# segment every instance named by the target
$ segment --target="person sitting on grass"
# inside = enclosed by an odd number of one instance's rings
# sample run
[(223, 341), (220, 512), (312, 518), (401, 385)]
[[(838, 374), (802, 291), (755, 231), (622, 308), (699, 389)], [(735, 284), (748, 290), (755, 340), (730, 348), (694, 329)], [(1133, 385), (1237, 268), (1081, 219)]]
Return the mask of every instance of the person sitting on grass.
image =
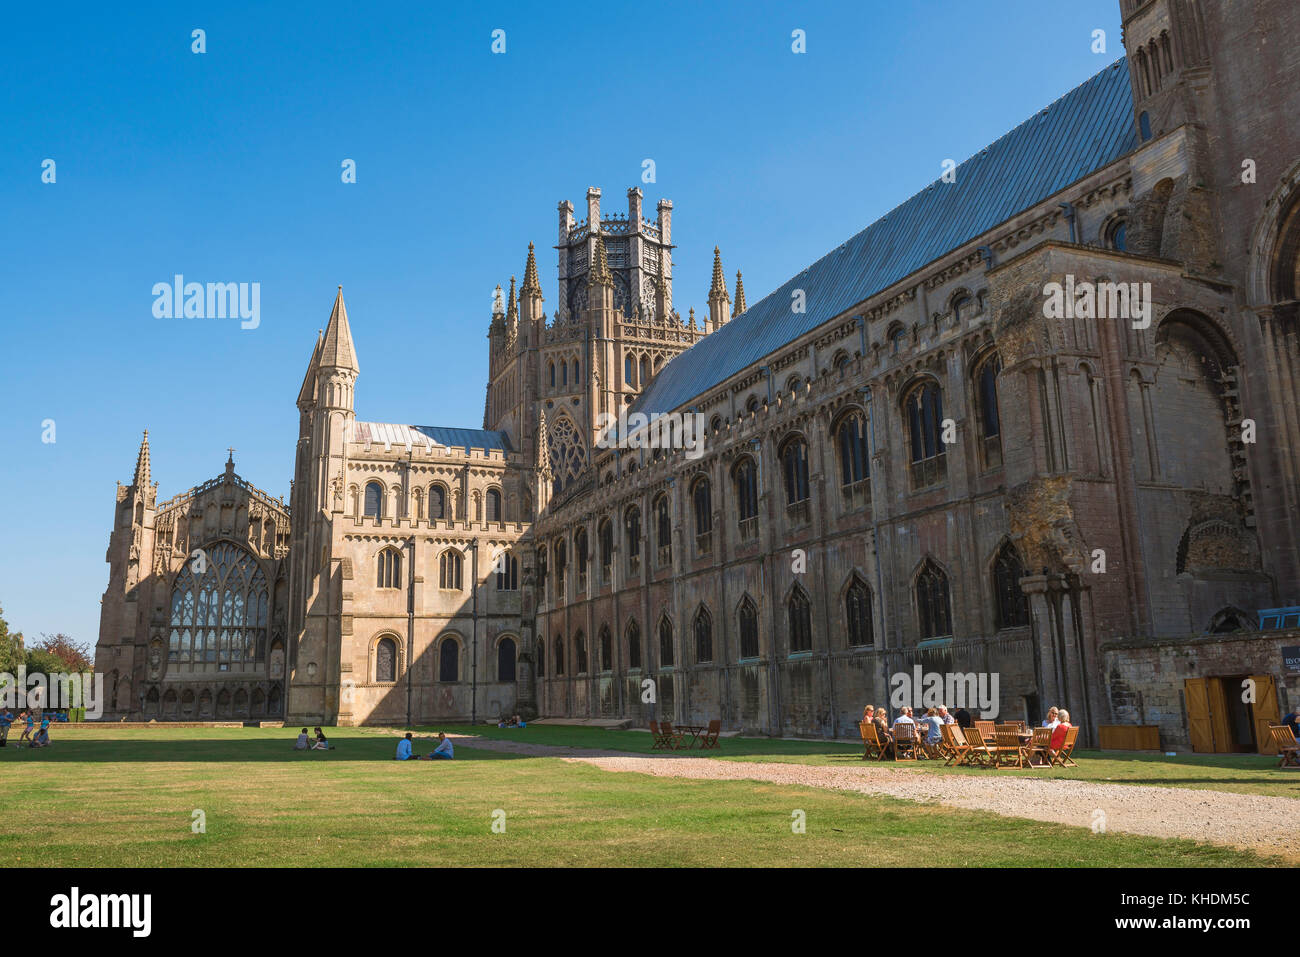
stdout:
[(40, 728), (37, 732), (30, 746), (32, 748), (38, 748), (50, 746), (50, 741), (48, 732), (49, 720), (43, 720)]
[(294, 745), (294, 750), (305, 750), (309, 749), (309, 745), (308, 732), (307, 728), (303, 727)]
[(454, 752), (452, 741), (446, 737), (445, 733), (439, 732), (438, 739), (439, 743), (431, 753), (427, 757), (428, 760), (453, 760)]
[(1064, 745), (1066, 734), (1071, 727), (1068, 710), (1058, 709), (1058, 722), (1052, 732), (1048, 748), (1051, 755), (1054, 759)]
[(1059, 723), (1059, 716), (1060, 712), (1058, 708), (1054, 706), (1048, 709), (1047, 718), (1042, 722), (1042, 727), (1047, 728), (1055, 729)]
[(408, 731), (402, 740), (398, 742), (395, 760), (401, 761), (412, 759), (412, 734)]
[(314, 750), (329, 750), (333, 748), (328, 743), (326, 737), (320, 727), (314, 727), (315, 737), (315, 741), (310, 749)]

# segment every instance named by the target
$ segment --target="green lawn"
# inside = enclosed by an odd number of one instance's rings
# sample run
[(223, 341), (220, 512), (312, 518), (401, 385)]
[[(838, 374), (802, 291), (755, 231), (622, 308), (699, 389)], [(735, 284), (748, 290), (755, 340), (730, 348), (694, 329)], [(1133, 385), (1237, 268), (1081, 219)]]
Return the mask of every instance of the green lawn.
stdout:
[[(1169, 787), (1190, 788), (1300, 798), (1300, 771), (1279, 769), (1277, 757), (1261, 755), (1201, 755), (1181, 754), (1171, 759), (1161, 754), (1089, 751), (1076, 751), (1077, 768), (1019, 771), (1006, 769), (996, 772), (980, 768), (946, 768), (941, 761), (922, 761), (897, 765), (932, 773), (957, 775), (1001, 773)], [(843, 742), (825, 742), (743, 737), (722, 739), (718, 751), (685, 750), (677, 755), (726, 760), (756, 760), (823, 765), (861, 764), (862, 746)], [(477, 734), (490, 738), (551, 745), (650, 753), (652, 736), (642, 731), (616, 731), (576, 726), (531, 725), (525, 729), (500, 729), (496, 727), (445, 726), (437, 730)]]
[[(1280, 863), (1231, 849), (1020, 820), (844, 792), (749, 782), (697, 781), (608, 772), (580, 764), (458, 747), (456, 762), (394, 762), (395, 737), (364, 728), (332, 731), (336, 751), (292, 752), (293, 729), (56, 728), (50, 750), (1, 749), (6, 796), (0, 814), (0, 863), (25, 866), (610, 865), (643, 866), (713, 865), (1124, 866), (1217, 866)], [(751, 741), (767, 757), (798, 757), (802, 751), (787, 742)], [(195, 809), (206, 814), (206, 833), (191, 832)], [(794, 811), (806, 814), (806, 833), (792, 833)], [(505, 833), (491, 831), (495, 810), (504, 811)], [(620, 741), (648, 737), (630, 733), (598, 732)]]

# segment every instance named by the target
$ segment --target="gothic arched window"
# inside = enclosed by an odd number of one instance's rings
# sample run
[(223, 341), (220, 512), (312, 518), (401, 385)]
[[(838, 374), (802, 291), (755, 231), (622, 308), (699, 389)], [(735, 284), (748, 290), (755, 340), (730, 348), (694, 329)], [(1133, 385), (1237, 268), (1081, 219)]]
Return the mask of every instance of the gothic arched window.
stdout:
[(627, 627), (628, 659), (628, 669), (641, 669), (641, 652), (639, 626), (636, 621), (632, 620)]
[(577, 429), (567, 415), (558, 415), (551, 426), (548, 439), (550, 463), (557, 490), (561, 490), (574, 480), (585, 466), (587, 457), (584, 443)]
[(445, 517), (445, 489), (440, 485), (434, 485), (430, 487), (428, 494), (428, 516), (429, 520), (443, 520)]
[(903, 402), (909, 439), (909, 448), (913, 488), (922, 488), (941, 483), (946, 476), (945, 449), (942, 440), (942, 425), (943, 417), (942, 394), (938, 384), (932, 381), (926, 381), (917, 385), (906, 394)]
[(668, 565), (671, 561), (671, 522), (668, 495), (662, 493), (656, 500), (654, 504), (656, 531), (657, 559), (659, 565)]
[(588, 670), (588, 660), (584, 634), (580, 629), (574, 636), (574, 643), (576, 662), (576, 674), (585, 674)]
[(261, 669), (266, 661), (267, 624), (269, 596), (265, 575), (255, 557), (247, 550), (229, 543), (221, 543), (206, 549), (202, 563), (197, 558), (188, 561), (176, 578), (172, 589), (168, 659), (177, 670), (222, 672)]
[(624, 377), (624, 384), (628, 387), (634, 387), (634, 359), (630, 354), (625, 356)]
[(915, 590), (921, 639), (951, 636), (952, 632), (948, 578), (941, 568), (927, 558), (917, 576)]
[(707, 477), (700, 477), (692, 487), (692, 498), (695, 522), (695, 531), (697, 536), (708, 535), (712, 528), (711, 487)]
[(518, 591), (518, 561), (513, 555), (507, 552), (502, 552), (497, 558), (496, 587), (498, 591)]
[(1029, 613), (1027, 597), (1022, 590), (1019, 583), (1025, 572), (1017, 551), (1010, 542), (1005, 542), (996, 555), (992, 572), (996, 621), (996, 627), (1000, 630), (1029, 624)]
[(445, 590), (461, 591), (462, 587), (463, 558), (459, 552), (453, 549), (448, 549), (441, 554), (439, 562), (439, 588)]
[(706, 663), (713, 661), (712, 636), (712, 620), (707, 608), (700, 606), (694, 621), (695, 649), (695, 658), (697, 663)]
[(548, 363), (549, 377), (549, 382), (550, 388), (554, 389), (556, 385), (555, 365), (553, 361)]
[[(742, 539), (754, 536), (745, 534), (746, 527), (743, 523), (756, 518), (758, 513), (757, 496), (757, 468), (753, 459), (746, 455), (735, 466), (732, 473), (736, 492), (738, 520), (742, 523), (741, 534)], [(756, 535), (756, 529), (752, 530)]]
[(613, 529), (612, 522), (608, 519), (603, 519), (599, 525), (598, 534), (600, 545), (600, 559), (603, 579), (608, 580), (612, 564), (613, 540)]
[(836, 446), (840, 466), (841, 490), (844, 508), (852, 508), (870, 501), (869, 460), (866, 419), (860, 411), (853, 411), (842, 418), (835, 431)]
[(545, 668), (546, 664), (545, 660), (544, 641), (539, 639), (537, 643), (537, 652), (536, 659), (537, 675), (540, 679), (545, 676)]
[(558, 635), (555, 638), (555, 673), (558, 677), (564, 675), (564, 652), (562, 636)]
[(439, 681), (445, 683), (459, 682), (459, 643), (456, 639), (448, 637), (442, 640), (439, 650)]
[(365, 486), (364, 503), (364, 515), (368, 517), (382, 517), (383, 491), (382, 485), (378, 482), (370, 482)]
[(501, 682), (512, 682), (516, 680), (516, 642), (511, 638), (505, 637), (500, 640), (497, 649), (497, 680)]
[(613, 664), (612, 643), (612, 639), (609, 630), (607, 626), (602, 626), (599, 635), (600, 657), (600, 670), (604, 672), (612, 671)]
[(396, 681), (397, 669), (397, 645), (394, 639), (387, 637), (382, 637), (376, 645), (375, 654), (375, 681), (379, 683), (391, 683)]
[(985, 468), (994, 468), (1003, 464), (997, 389), (997, 377), (1000, 371), (1000, 358), (995, 352), (982, 359), (976, 366), (974, 375), (976, 418), (981, 444), (981, 451)]
[(403, 584), (401, 574), (402, 558), (401, 554), (397, 549), (389, 547), (381, 550), (377, 556), (377, 588), (401, 588)]
[(742, 659), (759, 657), (759, 641), (757, 608), (747, 594), (742, 600), (738, 612), (739, 633), (740, 641), (740, 655)]
[(488, 522), (498, 522), (502, 521), (501, 501), (501, 493), (499, 489), (493, 488), (488, 488), (486, 495), (486, 505), (485, 520)]
[(808, 454), (807, 444), (802, 437), (796, 435), (786, 441), (780, 451), (787, 506), (795, 505), (807, 501), (809, 497)]
[(873, 634), (871, 593), (867, 586), (856, 574), (845, 596), (845, 608), (849, 647), (869, 646), (873, 644)]
[(625, 533), (627, 546), (628, 564), (628, 573), (635, 574), (639, 568), (641, 536), (640, 514), (638, 508), (632, 506), (625, 512)]
[(668, 668), (674, 666), (674, 655), (672, 625), (669, 619), (666, 617), (661, 620), (659, 628), (659, 651), (660, 655), (659, 664), (660, 668)]
[(811, 605), (807, 594), (800, 586), (796, 585), (787, 604), (791, 653), (812, 651), (811, 618)]

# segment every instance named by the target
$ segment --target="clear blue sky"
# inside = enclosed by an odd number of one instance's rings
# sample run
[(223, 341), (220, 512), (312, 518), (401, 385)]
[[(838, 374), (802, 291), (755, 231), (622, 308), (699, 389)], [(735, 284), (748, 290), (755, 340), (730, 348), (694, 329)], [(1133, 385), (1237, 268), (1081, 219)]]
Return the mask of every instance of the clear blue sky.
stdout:
[[(944, 158), (960, 162), (1121, 55), (1118, 0), (941, 0), (829, 4), (677, 3), (632, 4), (318, 3), (9, 4), (0, 44), (0, 358), (0, 492), (8, 509), (0, 539), (0, 601), (11, 628), (96, 641), (116, 481), (130, 482), (141, 431), (148, 428), (160, 501), (220, 473), (231, 444), (239, 474), (273, 494), (288, 496), (297, 426), (295, 399), (317, 331), (326, 322), (337, 284), (343, 284), (361, 367), (355, 401), (361, 419), (480, 427), (492, 288), (522, 274), (528, 241), (536, 241), (548, 313), (555, 308), (556, 202), (570, 198), (582, 217), (587, 186), (602, 186), (606, 209), (625, 210), (625, 189), (641, 184), (648, 211), (661, 196), (674, 200), (675, 304), (705, 310), (713, 245), (720, 245), (729, 280), (742, 268), (751, 303), (940, 175)], [(193, 280), (261, 283), (261, 326), (250, 331), (229, 320), (155, 319), (151, 287), (178, 272)], [(656, 160), (657, 183), (640, 184), (643, 158)], [(357, 184), (340, 182), (342, 160), (356, 160)], [(493, 29), (506, 30), (506, 54), (490, 52)], [(206, 30), (207, 53), (191, 53), (193, 29)], [(55, 159), (57, 183), (40, 182), (44, 159)], [(806, 31), (807, 53), (791, 52), (793, 29)], [(1107, 52), (1092, 53), (1092, 30), (1106, 30)], [(44, 419), (56, 421), (56, 443), (41, 443)]]

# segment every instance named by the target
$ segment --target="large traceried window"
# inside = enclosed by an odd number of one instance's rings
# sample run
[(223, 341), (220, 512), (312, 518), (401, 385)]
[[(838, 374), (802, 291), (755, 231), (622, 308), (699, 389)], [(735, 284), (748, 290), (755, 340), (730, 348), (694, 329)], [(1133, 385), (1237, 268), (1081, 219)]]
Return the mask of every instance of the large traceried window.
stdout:
[(995, 352), (978, 362), (974, 377), (974, 388), (977, 426), (981, 442), (981, 454), (984, 468), (991, 469), (1003, 465), (997, 390), (997, 377), (1000, 371), (1000, 358)]
[(659, 665), (660, 669), (673, 667), (674, 661), (673, 631), (671, 622), (666, 617), (660, 620), (659, 630), (660, 648)]
[(840, 422), (836, 430), (836, 442), (840, 467), (841, 488), (844, 507), (848, 509), (863, 505), (870, 500), (869, 463), (869, 453), (867, 437), (867, 423), (862, 413), (856, 411), (848, 414)]
[(796, 585), (787, 603), (791, 653), (812, 651), (811, 618), (811, 604), (807, 593), (800, 587)]
[(558, 415), (551, 426), (548, 438), (550, 462), (554, 483), (554, 490), (557, 494), (569, 485), (581, 472), (586, 465), (587, 457), (585, 444), (578, 430), (566, 415)]
[(740, 637), (740, 655), (742, 659), (759, 657), (759, 640), (757, 608), (753, 602), (747, 594), (742, 600), (738, 612), (738, 617)]
[(927, 558), (916, 578), (915, 591), (921, 639), (930, 639), (952, 635), (952, 627), (948, 578), (942, 569)]
[(1028, 625), (1030, 621), (1027, 597), (1020, 587), (1020, 579), (1026, 575), (1018, 553), (1010, 542), (1005, 542), (995, 557), (992, 572), (996, 620), (998, 630)]
[(848, 642), (850, 647), (869, 646), (873, 644), (873, 630), (871, 597), (868, 586), (855, 574), (845, 597), (845, 609), (848, 632)]
[(711, 616), (706, 607), (700, 606), (694, 621), (695, 645), (695, 659), (697, 663), (707, 663), (713, 661), (712, 630), (712, 621)]
[(380, 550), (377, 557), (377, 588), (399, 588), (403, 587), (401, 571), (402, 564), (400, 551), (391, 547)]
[(251, 552), (232, 544), (222, 543), (207, 549), (205, 561), (191, 560), (178, 575), (172, 590), (168, 662), (172, 671), (246, 671), (263, 669), (267, 653), (268, 588), (265, 575)]
[(909, 439), (910, 467), (913, 489), (919, 489), (939, 484), (946, 479), (946, 451), (942, 439), (943, 408), (941, 391), (937, 383), (928, 380), (908, 392), (903, 402)]
[(449, 549), (440, 556), (439, 569), (439, 589), (458, 591), (462, 590), (463, 559), (460, 553), (453, 549)]
[(757, 493), (757, 466), (752, 458), (745, 456), (739, 460), (733, 470), (733, 480), (735, 488), (737, 516), (739, 521), (740, 539), (744, 541), (757, 537), (758, 510)]

